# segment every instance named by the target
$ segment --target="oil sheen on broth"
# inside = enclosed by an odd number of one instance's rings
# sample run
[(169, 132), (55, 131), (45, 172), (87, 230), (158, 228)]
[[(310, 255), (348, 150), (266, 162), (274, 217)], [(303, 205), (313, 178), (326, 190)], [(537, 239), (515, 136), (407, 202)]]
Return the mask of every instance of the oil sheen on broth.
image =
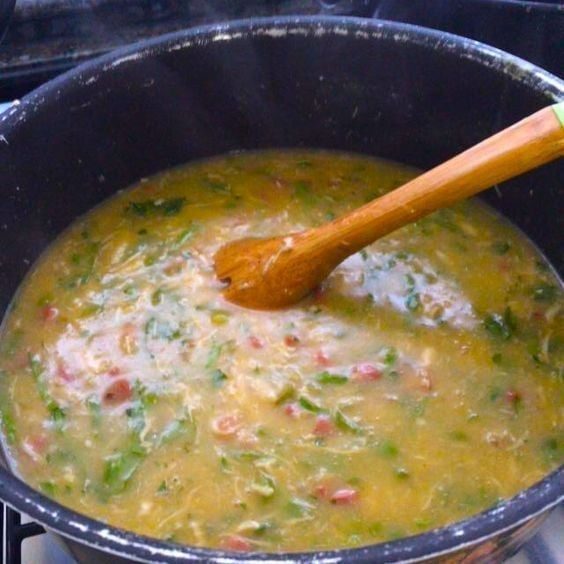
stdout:
[(541, 479), (563, 461), (563, 292), (557, 279), (529, 241), (482, 204), (470, 202), (440, 212), (396, 232), (347, 260), (313, 296), (292, 309), (274, 312), (245, 311), (224, 301), (213, 271), (212, 254), (222, 243), (239, 237), (283, 234), (320, 224), (407, 181), (415, 172), (395, 164), (339, 153), (281, 151), (233, 155), (168, 171), (119, 194), (79, 220), (48, 250), (24, 283), (4, 324), (0, 353), (0, 403), (4, 433), (17, 472), (28, 482), (68, 507), (124, 528), (176, 542), (237, 550), (288, 551), (356, 546), (411, 535), (475, 514)]

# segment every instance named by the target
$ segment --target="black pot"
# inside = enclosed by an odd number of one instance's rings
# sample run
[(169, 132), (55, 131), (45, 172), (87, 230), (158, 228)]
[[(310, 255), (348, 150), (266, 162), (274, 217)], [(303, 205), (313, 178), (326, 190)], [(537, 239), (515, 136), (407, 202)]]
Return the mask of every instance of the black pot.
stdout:
[[(523, 61), (476, 42), (407, 25), (353, 19), (289, 18), (236, 23), (186, 31), (125, 49), (74, 70), (32, 93), (0, 120), (0, 307), (3, 311), (30, 264), (73, 219), (119, 189), (155, 172), (187, 161), (238, 149), (305, 146), (364, 152), (427, 168), (524, 116), (564, 96), (564, 82)], [(564, 471), (562, 467), (542, 481), (508, 501), (471, 519), (414, 537), (357, 549), (315, 553), (317, 561), (385, 562), (444, 559), (455, 562), (489, 555), (492, 562), (512, 553), (534, 533), (549, 510), (564, 497)], [(60, 506), (24, 484), (7, 469), (0, 469), (0, 498), (62, 536), (79, 560), (100, 563), (128, 559), (150, 561), (311, 561), (314, 554), (231, 554), (158, 541), (113, 528)], [(563, 273), (562, 163), (554, 163), (488, 192), (485, 199), (520, 226)]]
[(2, 39), (6, 31), (12, 15), (15, 4), (15, 0), (0, 0), (0, 42)]

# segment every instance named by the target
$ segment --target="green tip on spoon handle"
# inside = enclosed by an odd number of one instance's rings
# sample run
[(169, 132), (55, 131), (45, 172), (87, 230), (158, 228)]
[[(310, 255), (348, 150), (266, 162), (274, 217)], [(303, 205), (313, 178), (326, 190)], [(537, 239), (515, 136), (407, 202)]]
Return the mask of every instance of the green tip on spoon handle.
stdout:
[(562, 127), (564, 127), (564, 101), (562, 101), (551, 106), (554, 112)]

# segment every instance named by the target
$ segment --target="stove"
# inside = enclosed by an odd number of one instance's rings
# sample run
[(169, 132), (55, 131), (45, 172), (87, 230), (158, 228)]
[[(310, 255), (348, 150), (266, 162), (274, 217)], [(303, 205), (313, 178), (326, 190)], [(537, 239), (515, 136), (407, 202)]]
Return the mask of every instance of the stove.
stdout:
[[(250, 17), (301, 14), (343, 15), (361, 17), (374, 17), (417, 24), (459, 34), (494, 45), (546, 68), (558, 76), (564, 76), (564, 3), (560, 0), (528, 1), (510, 0), (371, 0), (18, 0), (4, 39), (0, 46), (0, 113), (8, 108), (13, 100), (24, 95), (44, 82), (82, 62), (126, 44), (192, 26)], [(0, 503), (0, 562), (7, 564), (74, 564), (75, 560), (65, 549), (58, 538), (48, 533), (39, 525)], [(560, 506), (552, 513), (536, 536), (516, 555), (509, 560), (508, 564), (564, 564), (564, 506)], [(8, 11), (12, 9), (13, 0), (0, 0), (0, 40)]]

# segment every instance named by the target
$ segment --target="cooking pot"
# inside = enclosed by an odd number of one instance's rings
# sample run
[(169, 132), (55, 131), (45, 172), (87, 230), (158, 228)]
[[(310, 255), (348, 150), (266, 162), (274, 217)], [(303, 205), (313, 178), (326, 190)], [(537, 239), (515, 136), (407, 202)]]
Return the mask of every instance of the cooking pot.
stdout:
[[(477, 42), (413, 26), (370, 20), (301, 17), (236, 22), (226, 25), (192, 29), (122, 49), (76, 69), (36, 90), (0, 118), (0, 308), (3, 312), (26, 271), (43, 250), (75, 218), (120, 189), (156, 172), (188, 161), (231, 151), (272, 147), (317, 147), (373, 154), (423, 168), (430, 167), (539, 108), (564, 97), (564, 83), (548, 73), (510, 55)], [(86, 562), (160, 561), (183, 562), (202, 560), (212, 562), (259, 561), (310, 562), (381, 562), (443, 560), (469, 562), (487, 557), (493, 562), (509, 555), (532, 536), (549, 511), (564, 497), (564, 467), (515, 497), (469, 519), (421, 535), (362, 548), (298, 554), (239, 554), (183, 546), (126, 532), (62, 507), (24, 484), (4, 465), (0, 470), (0, 498), (63, 537), (77, 559)], [(563, 263), (562, 163), (555, 163), (488, 191), (485, 198), (524, 231), (562, 274)]]

